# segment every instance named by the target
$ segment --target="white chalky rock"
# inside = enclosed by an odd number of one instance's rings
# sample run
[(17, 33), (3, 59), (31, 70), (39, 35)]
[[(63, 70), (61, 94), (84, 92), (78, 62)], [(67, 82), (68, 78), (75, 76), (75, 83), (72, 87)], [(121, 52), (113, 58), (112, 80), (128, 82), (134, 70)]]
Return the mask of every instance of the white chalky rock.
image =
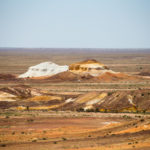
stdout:
[(68, 70), (68, 66), (67, 65), (63, 66), (60, 66), (52, 62), (45, 62), (38, 64), (39, 65), (32, 66), (29, 68), (27, 72), (18, 76), (20, 78), (25, 78), (38, 77), (51, 76), (61, 72), (67, 71)]

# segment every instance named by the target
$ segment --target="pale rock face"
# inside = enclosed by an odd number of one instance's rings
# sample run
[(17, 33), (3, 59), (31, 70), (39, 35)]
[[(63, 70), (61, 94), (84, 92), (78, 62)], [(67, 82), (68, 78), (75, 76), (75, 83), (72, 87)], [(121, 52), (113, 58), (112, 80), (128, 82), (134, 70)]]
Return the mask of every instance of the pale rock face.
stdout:
[(67, 71), (68, 70), (68, 66), (67, 65), (63, 66), (60, 66), (52, 62), (45, 62), (38, 64), (39, 65), (31, 66), (26, 73), (19, 75), (19, 78), (27, 78), (38, 77), (51, 76), (61, 72)]
[(94, 76), (98, 76), (102, 74), (107, 72), (114, 73), (116, 72), (114, 72), (108, 68), (108, 67), (101, 63), (95, 60), (85, 60), (87, 61), (79, 62), (75, 63), (70, 65), (69, 67), (69, 71), (74, 73), (77, 74), (84, 75), (88, 74)]
[(15, 101), (16, 96), (2, 91), (0, 91), (0, 102), (3, 101), (11, 102), (16, 101), (16, 99)]

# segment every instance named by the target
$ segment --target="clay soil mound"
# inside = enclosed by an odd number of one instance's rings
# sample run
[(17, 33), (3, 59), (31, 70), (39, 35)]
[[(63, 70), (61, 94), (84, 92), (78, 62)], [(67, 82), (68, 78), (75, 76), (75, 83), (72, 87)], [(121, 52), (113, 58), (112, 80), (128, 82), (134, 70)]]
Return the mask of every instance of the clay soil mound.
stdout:
[(122, 73), (116, 73), (106, 72), (104, 73), (97, 77), (97, 78), (99, 81), (108, 82), (114, 81), (125, 80), (135, 80), (138, 78), (133, 76), (132, 76)]
[(65, 71), (67, 72), (63, 72), (55, 75), (48, 78), (46, 78), (46, 80), (55, 81), (60, 81), (58, 82), (63, 81), (79, 81), (86, 80), (90, 80), (95, 79), (90, 75), (86, 75), (82, 76), (71, 72), (69, 71)]
[(59, 73), (55, 75), (48, 77), (44, 77), (38, 78), (40, 77), (34, 78), (31, 79), (38, 80), (39, 80), (43, 82), (47, 81), (54, 82), (105, 82), (122, 81), (129, 81), (134, 80), (134, 81), (139, 79), (139, 77), (135, 76), (131, 76), (127, 74), (123, 73), (118, 73), (106, 72), (102, 74), (97, 77), (95, 77), (89, 74), (78, 74), (68, 71), (60, 73)]

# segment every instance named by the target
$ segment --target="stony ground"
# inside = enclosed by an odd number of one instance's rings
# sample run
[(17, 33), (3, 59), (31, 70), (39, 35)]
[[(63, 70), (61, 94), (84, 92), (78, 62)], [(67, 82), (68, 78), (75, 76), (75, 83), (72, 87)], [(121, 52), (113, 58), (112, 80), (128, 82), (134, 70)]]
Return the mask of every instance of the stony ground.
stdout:
[(73, 112), (53, 112), (31, 111), (33, 112), (19, 111), (14, 112), (7, 111), (1, 112), (0, 119), (0, 149), (7, 150), (13, 149), (18, 150), (29, 150), (33, 149), (44, 150), (77, 150), (97, 150), (101, 149), (112, 150), (128, 150), (126, 149), (148, 150), (150, 147), (150, 115), (136, 114), (128, 114), (120, 113), (122, 114), (106, 113), (91, 113), (79, 112), (81, 113)]

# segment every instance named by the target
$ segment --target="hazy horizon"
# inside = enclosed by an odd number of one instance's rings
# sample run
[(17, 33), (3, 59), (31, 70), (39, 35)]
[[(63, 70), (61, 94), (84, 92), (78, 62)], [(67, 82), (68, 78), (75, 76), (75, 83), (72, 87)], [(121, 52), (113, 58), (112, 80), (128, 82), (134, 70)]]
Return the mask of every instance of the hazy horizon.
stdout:
[(94, 51), (107, 51), (105, 52), (109, 51), (107, 52), (112, 51), (112, 52), (115, 51), (125, 51), (123, 52), (128, 51), (145, 51), (150, 52), (150, 48), (65, 48), (61, 47), (63, 48), (59, 47), (61, 48), (57, 47), (0, 47), (0, 50), (9, 50), (7, 51), (12, 50), (24, 50), (22, 51), (27, 50), (34, 50), (32, 51), (37, 50), (42, 51), (47, 50), (45, 51), (54, 50), (58, 50), (56, 51), (62, 50), (60, 51), (66, 50), (70, 50), (75, 51), (73, 50), (77, 51), (82, 50), (84, 51), (84, 50), (88, 51), (86, 50), (91, 51), (91, 50)]

